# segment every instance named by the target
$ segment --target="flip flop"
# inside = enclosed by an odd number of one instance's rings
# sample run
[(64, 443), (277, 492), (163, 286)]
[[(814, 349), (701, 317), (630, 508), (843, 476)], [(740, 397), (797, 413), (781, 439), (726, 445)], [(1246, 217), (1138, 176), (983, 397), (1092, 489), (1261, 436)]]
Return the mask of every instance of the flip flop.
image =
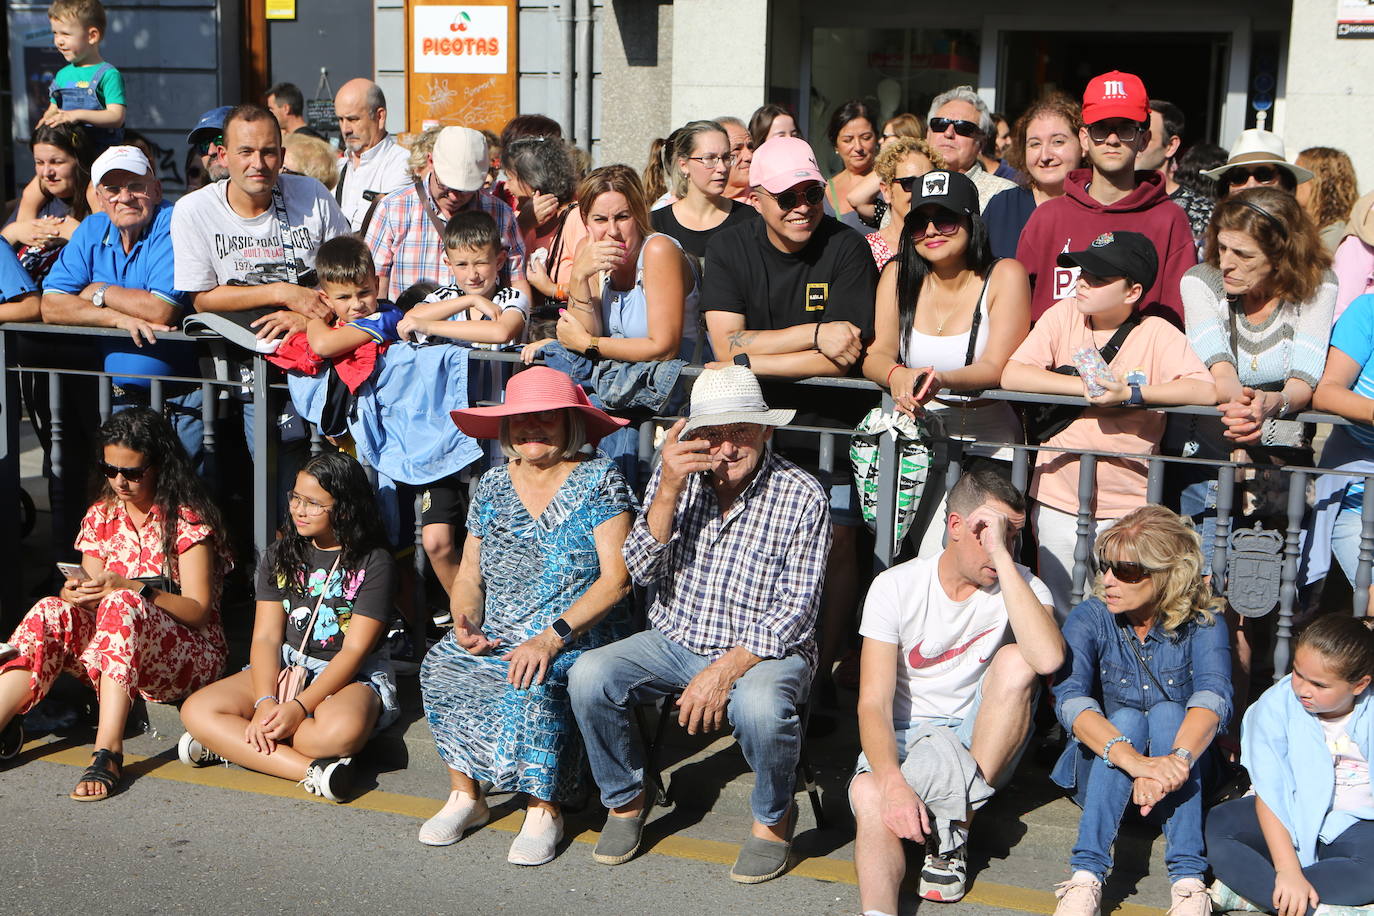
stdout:
[[(92, 764), (84, 771), (78, 781), (78, 788), (82, 783), (93, 782), (103, 786), (106, 790), (104, 794), (90, 795), (79, 795), (73, 790), (69, 797), (80, 802), (102, 801), (107, 799), (117, 792), (122, 781), (123, 771), (123, 753), (102, 748), (94, 751)], [(120, 769), (116, 775), (108, 766), (112, 763)]]

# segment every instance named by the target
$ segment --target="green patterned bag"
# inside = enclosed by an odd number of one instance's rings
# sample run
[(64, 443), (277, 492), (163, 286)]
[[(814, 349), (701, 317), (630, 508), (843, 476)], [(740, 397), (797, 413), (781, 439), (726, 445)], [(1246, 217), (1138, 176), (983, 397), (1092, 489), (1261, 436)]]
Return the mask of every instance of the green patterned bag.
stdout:
[(886, 413), (878, 406), (867, 413), (851, 437), (850, 456), (862, 516), (869, 528), (875, 530), (878, 513), (879, 466), (880, 440), (883, 435), (896, 437), (899, 463), (897, 502), (897, 517), (892, 548), (895, 555), (901, 542), (909, 534), (923, 495), (933, 459), (935, 439), (940, 436), (938, 416), (928, 415), (916, 420), (897, 412)]

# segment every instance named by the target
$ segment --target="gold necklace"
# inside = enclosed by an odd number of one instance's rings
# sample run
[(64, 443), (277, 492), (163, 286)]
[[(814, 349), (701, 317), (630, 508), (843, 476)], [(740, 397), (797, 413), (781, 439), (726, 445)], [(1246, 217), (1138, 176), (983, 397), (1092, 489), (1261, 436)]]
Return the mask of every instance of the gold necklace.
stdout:
[(968, 278), (966, 278), (955, 293), (956, 302), (947, 310), (939, 320), (936, 327), (936, 336), (943, 336), (943, 329), (949, 318), (953, 316), (958, 309), (960, 304), (957, 300), (968, 286), (974, 275), (970, 270)]

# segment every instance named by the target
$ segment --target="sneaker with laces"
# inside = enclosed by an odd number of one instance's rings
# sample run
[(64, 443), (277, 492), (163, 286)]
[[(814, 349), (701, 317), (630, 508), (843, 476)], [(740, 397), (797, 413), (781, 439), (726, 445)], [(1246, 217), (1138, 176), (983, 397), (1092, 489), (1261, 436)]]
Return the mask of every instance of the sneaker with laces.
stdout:
[(306, 776), (299, 783), (308, 793), (321, 796), (331, 801), (340, 802), (345, 800), (352, 788), (353, 776), (353, 757), (332, 757), (315, 760), (308, 766)]
[(1074, 873), (1069, 880), (1056, 885), (1055, 894), (1058, 900), (1054, 916), (1100, 916), (1102, 892), (1102, 884), (1093, 874), (1080, 870)]
[(0, 760), (8, 760), (18, 755), (24, 743), (25, 736), (22, 717), (15, 714), (0, 732)]
[(1237, 893), (1219, 880), (1215, 880), (1208, 892), (1214, 912), (1266, 912)]
[(183, 732), (177, 744), (179, 760), (184, 764), (191, 767), (201, 767), (226, 762), (224, 758), (210, 750), (193, 737), (190, 732)]
[(1210, 916), (1213, 904), (1201, 879), (1189, 877), (1173, 882), (1171, 889), (1171, 902), (1166, 916)]
[(931, 853), (927, 854), (920, 875), (918, 892), (921, 897), (927, 900), (950, 903), (962, 899), (966, 891), (967, 856), (966, 847), (962, 845), (946, 854), (942, 855)]

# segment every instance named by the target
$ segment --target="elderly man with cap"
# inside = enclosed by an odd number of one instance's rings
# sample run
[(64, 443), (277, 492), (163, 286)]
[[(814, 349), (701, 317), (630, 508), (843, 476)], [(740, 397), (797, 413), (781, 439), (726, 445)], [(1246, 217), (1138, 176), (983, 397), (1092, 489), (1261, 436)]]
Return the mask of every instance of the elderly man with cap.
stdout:
[(341, 166), (339, 180), (334, 190), (335, 198), (355, 231), (365, 231), (364, 221), (374, 201), (407, 185), (410, 179), (409, 151), (399, 145), (386, 129), (387, 110), (385, 97), (379, 86), (370, 80), (360, 78), (347, 81), (334, 97), (341, 135), (347, 153)]
[(453, 126), (440, 130), (423, 176), (412, 178), (410, 185), (381, 199), (365, 235), (379, 274), (379, 289), (382, 297), (395, 301), (413, 284), (424, 281), (447, 285), (453, 278), (444, 256), (443, 232), (448, 220), (461, 211), (484, 211), (494, 218), (507, 254), (499, 285), (513, 287), (529, 298), (530, 292), (524, 269), (525, 249), (515, 216), (510, 207), (483, 188), (490, 162), (486, 140), (481, 133), (470, 128)]
[(198, 156), (200, 164), (209, 182), (221, 181), (229, 176), (229, 169), (223, 158), (223, 128), (225, 118), (233, 107), (226, 105), (209, 110), (202, 115), (195, 126), (188, 134), (187, 141)]
[(1288, 161), (1285, 155), (1285, 145), (1283, 139), (1275, 133), (1260, 129), (1247, 129), (1241, 133), (1232, 148), (1228, 160), (1224, 165), (1200, 173), (1216, 181), (1221, 197), (1243, 190), (1256, 187), (1275, 187), (1294, 194), (1298, 185), (1313, 178), (1312, 171)]
[(1155, 170), (1136, 171), (1137, 158), (1150, 142), (1150, 100), (1139, 76), (1113, 70), (1090, 80), (1084, 92), (1079, 139), (1091, 167), (1071, 171), (1064, 183), (1065, 195), (1036, 207), (1021, 234), (1015, 257), (1027, 268), (1032, 284), (1031, 318), (1036, 322), (1054, 303), (1073, 296), (1080, 268), (1056, 263), (1060, 253), (1085, 249), (1105, 232), (1127, 230), (1145, 235), (1156, 249), (1159, 266), (1157, 277), (1146, 290), (1138, 308), (1155, 310), (1181, 328), (1183, 312), (1180, 284), (1183, 274), (1197, 262), (1197, 252), (1186, 213), (1167, 196), (1163, 176)]
[[(125, 329), (132, 340), (105, 347), (104, 367), (107, 372), (186, 377), (199, 375), (195, 352), (188, 343), (157, 342), (156, 333), (179, 325), (188, 297), (176, 288), (171, 228), (173, 206), (162, 198), (162, 188), (154, 169), (142, 151), (132, 146), (111, 146), (92, 165), (91, 180), (102, 209), (83, 221), (44, 280), (41, 314), (47, 323)], [(165, 405), (182, 444), (193, 458), (201, 454), (202, 440), (201, 391), (199, 385), (164, 385)], [(149, 380), (115, 376), (115, 408), (149, 403)]]
[(571, 670), (569, 691), (602, 800), (610, 811), (594, 853), (595, 861), (613, 866), (630, 860), (638, 850), (652, 800), (645, 784), (643, 751), (633, 739), (633, 706), (679, 692), (678, 721), (692, 734), (717, 731), (729, 722), (756, 779), (751, 798), (754, 826), (730, 874), (737, 883), (760, 883), (784, 872), (797, 814), (792, 799), (802, 737), (798, 705), (806, 700), (816, 659), (814, 631), (830, 538), (825, 494), (813, 477), (771, 449), (772, 429), (792, 421), (794, 411), (769, 409), (754, 374), (742, 366), (704, 370), (692, 390), (690, 415), (672, 428), (646, 495), (646, 509), (635, 523), (623, 549), (627, 566), (637, 585), (653, 587), (648, 630), (583, 655)]
[[(708, 243), (701, 304), (714, 352), (723, 361), (745, 353), (758, 375), (780, 379), (857, 375), (865, 343), (872, 339), (877, 272), (865, 238), (823, 214), (824, 180), (808, 142), (796, 137), (776, 137), (762, 144), (754, 153), (749, 172), (762, 218), (717, 232)], [(827, 575), (819, 666), (823, 688), (830, 687), (831, 667), (852, 616), (857, 585), (857, 529), (862, 523), (853, 484), (838, 474), (830, 495), (835, 550)], [(871, 405), (847, 389), (796, 386), (788, 381), (769, 381), (762, 386), (770, 405), (798, 409), (797, 425), (851, 430)], [(783, 433), (777, 443), (781, 451), (815, 474), (820, 470), (818, 439), (815, 435)]]

